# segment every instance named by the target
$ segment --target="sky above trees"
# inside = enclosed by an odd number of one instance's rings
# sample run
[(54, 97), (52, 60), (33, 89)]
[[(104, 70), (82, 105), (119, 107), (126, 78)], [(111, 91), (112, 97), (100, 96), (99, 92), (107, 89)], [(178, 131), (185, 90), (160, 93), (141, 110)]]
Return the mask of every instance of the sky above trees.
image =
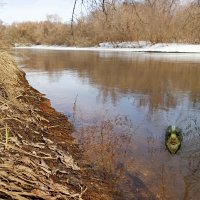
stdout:
[(45, 19), (47, 14), (58, 14), (64, 22), (68, 21), (69, 22), (71, 17), (73, 6), (74, 0), (0, 0), (0, 1), (3, 5), (0, 9), (0, 19), (4, 22), (9, 24), (14, 22), (31, 21), (40, 21)]

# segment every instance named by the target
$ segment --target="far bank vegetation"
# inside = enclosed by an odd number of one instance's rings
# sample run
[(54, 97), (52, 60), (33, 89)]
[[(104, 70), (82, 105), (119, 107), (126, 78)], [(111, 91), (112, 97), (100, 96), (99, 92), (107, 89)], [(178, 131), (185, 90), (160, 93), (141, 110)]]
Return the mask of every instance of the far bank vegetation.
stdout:
[[(39, 22), (32, 22), (14, 23), (11, 25), (5, 25), (0, 22), (0, 38), (1, 38), (0, 47), (4, 42), (14, 45), (15, 43), (22, 44), (38, 44), (76, 46), (93, 46), (102, 42), (145, 41), (149, 41), (153, 43), (160, 42), (196, 43), (200, 43), (200, 0), (145, 0), (141, 1), (131, 0), (93, 0), (89, 1), (83, 0), (74, 0), (74, 13), (72, 10), (72, 23), (63, 23), (60, 19), (58, 15), (48, 15), (46, 20)], [(77, 8), (81, 6), (88, 12), (83, 11), (84, 15), (76, 17)]]

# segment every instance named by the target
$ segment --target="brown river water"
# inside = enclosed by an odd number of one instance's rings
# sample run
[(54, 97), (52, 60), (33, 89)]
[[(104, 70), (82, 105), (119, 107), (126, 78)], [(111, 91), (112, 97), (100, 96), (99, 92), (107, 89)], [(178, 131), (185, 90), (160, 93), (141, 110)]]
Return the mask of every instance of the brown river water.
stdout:
[[(30, 84), (50, 99), (53, 107), (58, 111), (63, 113), (75, 124), (76, 130), (74, 134), (83, 149), (92, 166), (99, 165), (99, 169), (107, 171), (113, 174), (111, 184), (116, 195), (113, 199), (156, 199), (185, 200), (200, 200), (200, 54), (185, 54), (114, 52), (70, 51), (38, 50), (15, 50), (14, 54), (18, 63), (23, 69)], [(175, 155), (171, 155), (165, 148), (165, 131), (168, 125), (175, 125), (183, 129), (183, 143), (179, 152)]]

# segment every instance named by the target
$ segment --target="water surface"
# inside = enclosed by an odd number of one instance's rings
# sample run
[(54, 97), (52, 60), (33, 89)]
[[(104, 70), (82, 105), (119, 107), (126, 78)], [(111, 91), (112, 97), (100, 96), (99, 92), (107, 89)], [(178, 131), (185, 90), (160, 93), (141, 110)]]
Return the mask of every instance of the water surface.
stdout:
[[(200, 54), (178, 54), (114, 52), (61, 51), (42, 50), (16, 50), (15, 53), (18, 57), (18, 62), (23, 69), (27, 74), (27, 79), (31, 85), (49, 98), (54, 108), (67, 116), (75, 123), (76, 127), (92, 125), (100, 121), (104, 121), (121, 117), (123, 130), (128, 130), (128, 134), (132, 136), (132, 144), (127, 147), (126, 153), (128, 152), (126, 159), (120, 158), (117, 162), (123, 165), (128, 159), (132, 161), (126, 166), (127, 171), (126, 176), (129, 177), (129, 181), (124, 181), (120, 187), (124, 194), (124, 199), (135, 199), (131, 195), (131, 191), (140, 193), (140, 197), (144, 199), (147, 192), (141, 192), (140, 189), (144, 188), (156, 198), (161, 199), (190, 199), (195, 200), (200, 198), (200, 140), (199, 136), (200, 100)], [(179, 126), (184, 131), (184, 140), (181, 150), (174, 156), (170, 155), (165, 148), (164, 143), (164, 136), (166, 127), (172, 124)], [(134, 185), (135, 176), (141, 180), (140, 184)], [(76, 120), (74, 121), (74, 108), (76, 108)], [(138, 190), (133, 189), (138, 186)]]

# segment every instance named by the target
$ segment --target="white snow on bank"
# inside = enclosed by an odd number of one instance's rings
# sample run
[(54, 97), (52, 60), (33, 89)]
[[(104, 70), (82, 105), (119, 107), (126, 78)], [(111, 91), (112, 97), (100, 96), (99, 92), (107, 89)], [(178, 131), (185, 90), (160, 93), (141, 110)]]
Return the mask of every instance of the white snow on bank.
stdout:
[(25, 46), (17, 46), (13, 48), (20, 49), (31, 49), (50, 50), (68, 50), (73, 51), (71, 50), (88, 51), (103, 51), (124, 52), (151, 52), (172, 53), (200, 53), (200, 45), (185, 44), (169, 43), (162, 43), (152, 44), (149, 42), (142, 41), (138, 42), (125, 42), (119, 43), (121, 42), (111, 43), (100, 43), (99, 46), (95, 47), (76, 47), (56, 46), (37, 45)]

